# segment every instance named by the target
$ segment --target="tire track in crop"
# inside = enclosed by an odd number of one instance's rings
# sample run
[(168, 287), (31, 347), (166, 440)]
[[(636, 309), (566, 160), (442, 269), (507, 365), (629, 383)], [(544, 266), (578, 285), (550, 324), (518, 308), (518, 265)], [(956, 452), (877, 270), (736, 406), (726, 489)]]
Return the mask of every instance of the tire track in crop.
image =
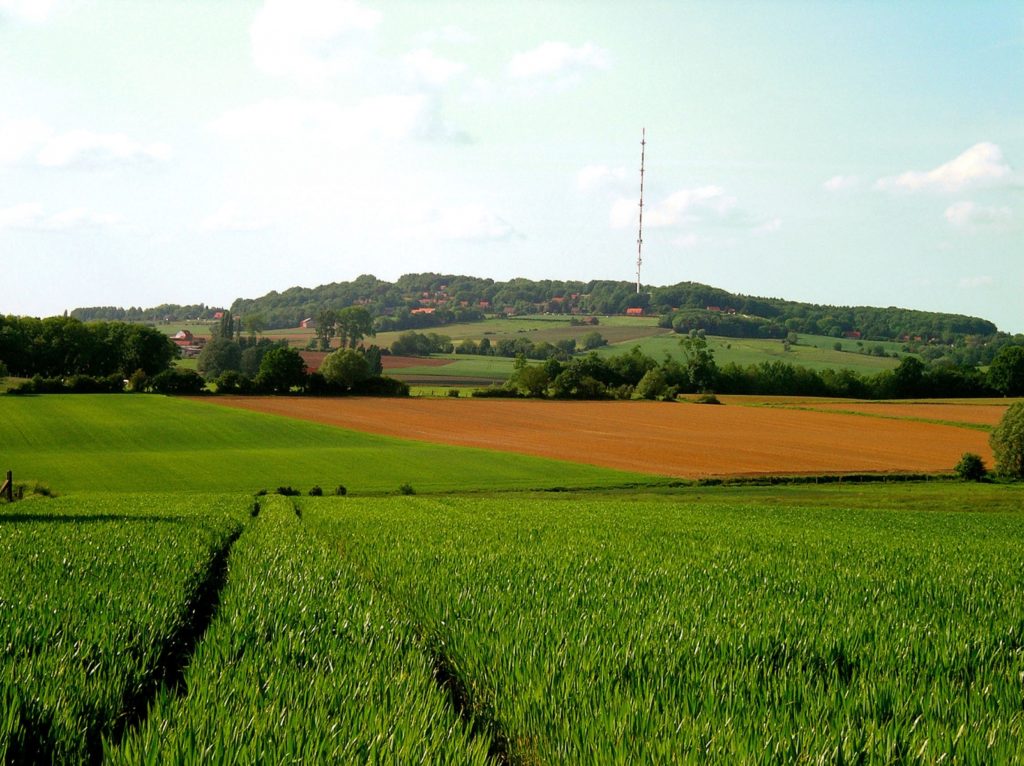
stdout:
[[(202, 579), (186, 609), (188, 617), (164, 643), (157, 661), (148, 677), (135, 690), (127, 690), (123, 698), (121, 717), (116, 721), (109, 742), (119, 745), (127, 734), (142, 724), (161, 688), (166, 688), (181, 696), (186, 695), (185, 671), (195, 651), (216, 615), (220, 602), (220, 595), (227, 581), (231, 549), (245, 529), (239, 526), (212, 555)], [(103, 739), (98, 732), (89, 741), (90, 762), (98, 766), (103, 760)], [(253, 504), (251, 515), (256, 516), (261, 509), (258, 501)]]
[[(404, 601), (394, 593), (390, 587), (370, 569), (350, 557), (344, 548), (339, 548), (338, 553), (345, 562), (387, 602), (391, 603), (395, 611), (410, 628), (433, 670), (433, 680), (453, 710), (468, 728), (473, 738), (486, 738), (488, 746), (488, 755), (495, 764), (521, 766), (533, 762), (518, 756), (511, 750), (511, 740), (487, 699), (494, 695), (487, 690), (476, 698), (471, 690), (476, 686), (460, 674), (456, 664), (445, 648), (444, 637), (429, 629), (411, 615)], [(296, 515), (302, 518), (300, 503), (293, 500)]]

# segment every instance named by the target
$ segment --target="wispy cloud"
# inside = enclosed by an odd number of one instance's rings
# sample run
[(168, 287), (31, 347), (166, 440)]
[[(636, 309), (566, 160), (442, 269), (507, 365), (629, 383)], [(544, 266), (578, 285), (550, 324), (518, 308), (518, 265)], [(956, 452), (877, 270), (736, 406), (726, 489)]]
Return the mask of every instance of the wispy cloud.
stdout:
[(200, 230), (208, 232), (248, 232), (265, 230), (270, 227), (270, 222), (258, 216), (243, 211), (238, 204), (230, 202), (223, 205), (200, 222)]
[(60, 4), (57, 0), (0, 0), (0, 18), (7, 16), (20, 21), (36, 24), (44, 23), (52, 17)]
[(438, 55), (428, 48), (419, 48), (404, 55), (400, 61), (406, 78), (415, 83), (429, 87), (441, 87), (465, 71), (466, 67), (463, 63), (450, 60)]
[(48, 214), (40, 203), (24, 203), (0, 210), (0, 230), (9, 229), (43, 231), (63, 231), (75, 229), (112, 226), (123, 222), (121, 216), (115, 214), (95, 212), (84, 207), (71, 208)]
[(51, 168), (68, 168), (96, 169), (164, 163), (171, 158), (171, 147), (161, 142), (141, 142), (119, 132), (100, 132), (78, 129), (60, 133), (41, 120), (28, 118), (24, 119), (8, 119), (0, 123), (0, 164), (28, 164)]
[(582, 168), (577, 175), (577, 188), (583, 192), (589, 192), (601, 190), (613, 190), (621, 192), (626, 178), (626, 172), (624, 168), (618, 167), (613, 168), (603, 164), (593, 164)]
[[(711, 185), (702, 187), (678, 190), (662, 200), (645, 207), (644, 224), (653, 228), (679, 226), (712, 218), (720, 220), (736, 208), (737, 201), (735, 197), (728, 194), (720, 186)], [(616, 228), (623, 228), (636, 224), (638, 217), (637, 200), (622, 198), (613, 203), (611, 214), (611, 225)]]
[(467, 204), (428, 209), (420, 212), (412, 228), (415, 236), (433, 239), (459, 241), (497, 241), (506, 240), (521, 236), (510, 223), (482, 204)]
[(977, 289), (990, 286), (995, 283), (991, 276), (983, 275), (981, 276), (963, 277), (958, 282), (958, 287), (962, 289)]
[(971, 187), (997, 183), (1011, 177), (1012, 169), (1003, 156), (1002, 150), (995, 143), (983, 142), (974, 145), (955, 158), (929, 171), (908, 171), (896, 176), (883, 177), (876, 182), (876, 188), (884, 190), (955, 192)]
[(269, 99), (227, 111), (210, 125), (216, 133), (231, 139), (261, 138), (278, 140), (315, 149), (318, 144), (335, 146), (373, 141), (388, 141), (418, 139), (462, 142), (468, 139), (465, 135), (442, 121), (436, 98), (425, 93), (383, 95), (366, 99), (351, 106), (343, 106), (329, 100), (294, 98)]
[(507, 66), (507, 75), (514, 80), (533, 82), (546, 82), (558, 85), (566, 85), (576, 83), (585, 73), (595, 70), (604, 70), (610, 68), (610, 58), (607, 51), (589, 42), (576, 47), (564, 42), (548, 41), (533, 49), (515, 54)]
[(1007, 206), (996, 207), (979, 205), (971, 201), (960, 201), (951, 205), (946, 209), (944, 214), (947, 221), (954, 226), (962, 228), (967, 227), (975, 227), (999, 225), (1007, 223), (1012, 219), (1011, 209)]
[(822, 186), (826, 191), (835, 192), (853, 189), (860, 185), (861, 180), (858, 176), (852, 175), (836, 175), (824, 182)]
[(382, 15), (377, 9), (365, 7), (352, 0), (267, 0), (256, 16), (250, 28), (250, 38), (253, 60), (257, 68), (270, 74), (288, 77), (305, 82), (315, 82), (354, 71), (363, 59), (370, 35), (381, 22)]

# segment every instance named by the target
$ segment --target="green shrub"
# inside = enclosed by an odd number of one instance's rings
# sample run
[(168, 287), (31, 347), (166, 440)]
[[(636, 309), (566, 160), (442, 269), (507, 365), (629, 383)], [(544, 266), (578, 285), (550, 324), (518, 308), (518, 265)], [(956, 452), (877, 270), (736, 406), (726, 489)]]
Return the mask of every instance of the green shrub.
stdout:
[(335, 490), (335, 496), (343, 496), (347, 495), (347, 488), (343, 485), (339, 484)]
[(322, 496), (323, 492), (322, 488), (318, 485), (314, 485), (309, 491), (309, 496)]
[(399, 492), (403, 495), (414, 495), (415, 491), (413, 487), (407, 482), (402, 484), (399, 488)]
[(981, 481), (988, 474), (982, 458), (978, 455), (973, 453), (964, 453), (954, 469), (957, 476), (964, 481)]
[(276, 489), (276, 494), (284, 496), (296, 496), (300, 495), (300, 491), (289, 486), (281, 486)]
[(457, 398), (460, 396), (460, 390), (456, 388), (449, 388), (446, 394), (448, 397)]

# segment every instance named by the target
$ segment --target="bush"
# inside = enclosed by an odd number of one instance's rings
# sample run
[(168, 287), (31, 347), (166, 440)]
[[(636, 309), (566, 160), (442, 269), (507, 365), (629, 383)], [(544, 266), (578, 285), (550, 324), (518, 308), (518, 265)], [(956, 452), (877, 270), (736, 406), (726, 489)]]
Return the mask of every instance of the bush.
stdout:
[(994, 452), (996, 465), (996, 473), (1007, 478), (1019, 479), (1024, 478), (1024, 402), (1018, 402), (1010, 406), (999, 423), (990, 436), (990, 444)]
[(339, 484), (335, 490), (335, 496), (343, 496), (347, 495), (347, 488), (343, 485)]
[(720, 405), (721, 403), (713, 393), (703, 394), (696, 398), (695, 402), (699, 404), (705, 404)]
[(352, 392), (359, 395), (389, 397), (408, 397), (411, 389), (407, 383), (387, 376), (370, 377), (352, 387)]
[(318, 485), (316, 485), (310, 489), (308, 494), (311, 496), (322, 496), (323, 492), (322, 488)]
[(290, 486), (281, 486), (276, 489), (276, 494), (284, 496), (296, 496), (300, 495), (299, 490), (295, 489)]
[(954, 469), (957, 476), (964, 481), (980, 481), (985, 478), (987, 472), (982, 459), (979, 455), (972, 453), (964, 453)]
[(184, 369), (171, 369), (161, 372), (150, 380), (149, 389), (155, 393), (168, 395), (179, 394), (195, 394), (202, 393), (205, 389), (205, 381), (196, 371)]
[(407, 482), (402, 484), (399, 488), (399, 492), (403, 495), (414, 495), (415, 491), (413, 487)]
[(448, 397), (457, 398), (460, 396), (460, 390), (456, 388), (449, 388), (446, 394)]

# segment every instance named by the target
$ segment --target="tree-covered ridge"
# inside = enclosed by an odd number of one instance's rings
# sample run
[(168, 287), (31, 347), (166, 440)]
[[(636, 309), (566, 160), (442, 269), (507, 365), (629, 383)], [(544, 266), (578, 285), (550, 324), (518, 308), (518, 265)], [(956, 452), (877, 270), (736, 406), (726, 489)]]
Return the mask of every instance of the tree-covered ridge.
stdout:
[(161, 322), (212, 321), (217, 313), (223, 312), (222, 308), (208, 306), (204, 304), (181, 305), (177, 304), (162, 304), (151, 308), (133, 307), (128, 308), (109, 306), (87, 307), (76, 308), (69, 313), (71, 317), (84, 321)]
[(514, 279), (504, 282), (467, 276), (425, 273), (403, 275), (393, 284), (365, 274), (350, 282), (331, 283), (313, 288), (294, 287), (257, 298), (236, 300), (230, 309), (237, 315), (262, 314), (269, 327), (297, 326), (303, 319), (314, 318), (322, 308), (338, 309), (353, 305), (364, 305), (378, 319), (379, 329), (404, 329), (442, 325), (452, 321), (463, 321), (494, 313), (624, 314), (630, 308), (642, 308), (646, 314), (662, 316), (669, 327), (678, 316), (689, 322), (683, 329), (704, 329), (710, 332), (753, 334), (762, 337), (782, 337), (791, 332), (838, 336), (856, 332), (864, 340), (951, 341), (968, 335), (991, 336), (999, 332), (993, 322), (970, 316), (896, 308), (830, 306), (743, 295), (689, 281), (669, 286), (652, 286), (637, 295), (633, 283), (622, 281), (571, 281)]

